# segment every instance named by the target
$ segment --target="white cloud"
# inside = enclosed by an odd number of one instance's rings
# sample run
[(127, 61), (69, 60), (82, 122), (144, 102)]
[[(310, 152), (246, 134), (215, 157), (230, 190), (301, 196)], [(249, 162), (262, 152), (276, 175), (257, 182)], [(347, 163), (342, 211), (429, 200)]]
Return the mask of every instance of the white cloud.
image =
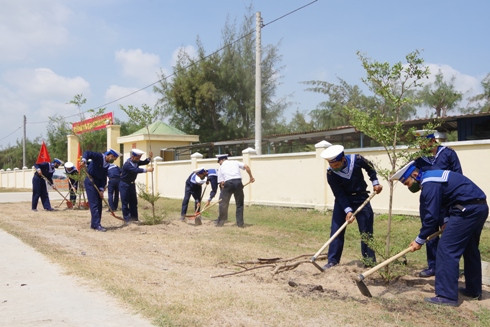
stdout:
[[(155, 105), (158, 100), (158, 95), (153, 92), (152, 93), (152, 89), (148, 89), (137, 91), (140, 89), (134, 88), (124, 87), (116, 85), (111, 85), (106, 91), (105, 95), (106, 103), (112, 102), (117, 100), (117, 108), (119, 108), (119, 105), (125, 106), (132, 105), (140, 108), (143, 103), (151, 107)], [(116, 117), (126, 122), (127, 118), (123, 112), (119, 109), (115, 110)], [(124, 114), (124, 118), (120, 117)]]
[[(462, 93), (464, 98), (468, 98), (480, 93), (481, 93), (482, 89), (481, 84), (481, 80), (473, 76), (467, 75), (456, 70), (449, 65), (431, 64), (427, 64), (430, 70), (431, 74), (427, 82), (430, 83), (435, 83), (435, 76), (440, 73), (444, 74), (443, 75), (443, 80), (447, 83), (453, 83), (455, 90)], [(455, 79), (452, 81), (453, 77)]]
[(158, 55), (148, 53), (144, 53), (141, 49), (133, 49), (127, 50), (123, 49), (115, 52), (115, 59), (122, 67), (122, 72), (125, 77), (134, 78), (144, 83), (153, 83), (159, 79), (160, 67), (160, 60)]
[(18, 61), (28, 59), (34, 50), (38, 55), (40, 51), (53, 51), (52, 47), (60, 46), (68, 41), (68, 31), (64, 25), (68, 21), (71, 14), (70, 10), (61, 2), (48, 0), (37, 0), (13, 1), (5, 0), (0, 3), (0, 41), (0, 59), (8, 61)]
[(71, 78), (62, 76), (57, 74), (48, 68), (38, 68), (36, 69), (22, 69), (5, 73), (4, 76), (5, 84), (10, 84), (16, 91), (20, 98), (27, 99), (36, 99), (45, 100), (46, 98), (51, 100), (56, 99), (60, 101), (68, 102), (76, 94), (82, 93), (87, 97), (90, 92), (90, 85), (86, 80), (79, 76)]

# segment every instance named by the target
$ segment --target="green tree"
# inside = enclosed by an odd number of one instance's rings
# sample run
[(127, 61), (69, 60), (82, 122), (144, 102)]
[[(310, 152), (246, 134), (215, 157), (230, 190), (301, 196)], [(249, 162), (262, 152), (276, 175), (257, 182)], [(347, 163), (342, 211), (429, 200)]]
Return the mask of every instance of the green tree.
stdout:
[[(106, 130), (98, 130), (77, 135), (79, 139), (80, 144), (82, 151), (88, 150), (96, 152), (103, 152), (107, 150)], [(87, 101), (83, 96), (83, 94), (76, 94), (73, 99), (68, 102), (74, 105), (78, 108), (78, 110), (80, 117), (80, 121), (85, 120), (85, 116), (82, 107)], [(104, 114), (106, 108), (100, 108), (96, 109), (90, 109), (85, 112), (90, 113), (90, 117), (95, 117)], [(59, 124), (57, 128), (63, 130), (66, 126)], [(66, 149), (66, 135), (64, 141)], [(67, 135), (71, 133), (71, 125), (70, 127), (70, 133), (65, 134)]]
[(481, 84), (483, 88), (483, 93), (479, 94), (475, 96), (470, 99), (470, 103), (474, 104), (474, 107), (473, 107), (468, 111), (473, 112), (490, 112), (490, 73), (486, 75), (486, 77), (482, 80)]
[[(161, 114), (161, 110), (159, 107), (151, 108), (147, 105), (143, 103), (141, 109), (134, 106), (130, 105), (126, 108), (121, 105), (120, 107), (128, 116), (130, 120), (140, 125), (142, 125), (146, 128), (149, 142), (150, 146), (150, 152), (152, 152), (151, 145), (151, 135), (149, 127)], [(156, 217), (155, 208), (155, 203), (159, 198), (159, 193), (155, 194), (153, 180), (154, 182), (153, 174), (152, 170), (151, 175), (152, 184), (151, 187), (152, 192), (150, 194), (146, 192), (140, 187), (140, 197), (141, 197), (151, 203), (152, 209), (152, 215), (151, 219), (146, 219), (147, 221), (156, 222), (161, 221)]]
[[(15, 146), (11, 146), (5, 149), (0, 151), (0, 169), (7, 169), (22, 168), (23, 154), (23, 147), (22, 142), (18, 140)], [(27, 168), (31, 168), (35, 163), (37, 159), (40, 149), (42, 140), (39, 138), (37, 138), (33, 141), (26, 139), (26, 145), (25, 143), (26, 151), (26, 164)]]
[[(202, 142), (215, 141), (250, 137), (254, 134), (255, 126), (255, 52), (254, 33), (249, 32), (254, 28), (254, 16), (249, 12), (240, 28), (227, 22), (223, 31), (223, 51), (218, 51), (206, 56), (206, 52), (198, 37), (196, 44), (197, 48), (197, 55), (194, 59), (184, 51), (180, 51), (171, 81), (163, 74), (159, 85), (155, 87), (155, 91), (161, 95), (159, 103), (163, 108), (163, 112), (173, 126), (189, 134), (199, 134)], [(282, 112), (286, 104), (282, 101), (273, 101), (280, 71), (278, 64), (280, 58), (276, 46), (269, 45), (264, 47), (261, 65), (262, 75), (262, 124), (264, 134), (275, 132)]]
[[(366, 108), (362, 110), (347, 103), (345, 107), (350, 117), (350, 121), (353, 126), (380, 144), (385, 149), (391, 166), (387, 169), (377, 168), (378, 173), (388, 181), (389, 187), (388, 226), (386, 242), (386, 257), (390, 254), (393, 189), (393, 181), (389, 180), (399, 167), (407, 162), (415, 147), (415, 139), (411, 130), (404, 128), (402, 119), (406, 110), (410, 110), (419, 102), (414, 96), (416, 90), (421, 87), (421, 81), (429, 77), (429, 70), (417, 50), (406, 55), (406, 63), (398, 62), (392, 65), (390, 63), (373, 61), (361, 54), (357, 53), (367, 74), (363, 81), (373, 93), (376, 100), (377, 106)], [(402, 143), (409, 144), (409, 149), (401, 151), (396, 146)], [(399, 159), (403, 159), (400, 166)]]
[(434, 109), (436, 117), (447, 117), (447, 112), (455, 108), (458, 103), (462, 100), (462, 93), (456, 91), (454, 87), (454, 83), (455, 77), (452, 77), (450, 83), (446, 83), (443, 79), (443, 75), (441, 71), (435, 76), (435, 82), (432, 84), (425, 85), (418, 95), (421, 99), (423, 103)]
[(304, 114), (302, 112), (296, 111), (291, 120), (287, 126), (287, 128), (290, 133), (309, 132), (314, 130), (314, 125), (312, 121), (307, 121)]
[[(303, 83), (312, 86), (305, 90), (327, 95), (327, 99), (319, 104), (317, 108), (311, 111), (310, 114), (315, 129), (319, 130), (324, 129), (330, 129), (335, 127), (349, 125), (350, 119), (348, 112), (344, 110), (346, 106), (351, 107), (355, 107), (360, 111), (367, 111), (375, 107), (389, 115), (389, 111), (385, 109), (376, 97), (364, 95), (359, 86), (355, 85), (351, 85), (339, 78), (339, 83), (336, 84), (324, 81), (308, 81)], [(400, 118), (407, 119), (416, 112), (415, 107), (406, 105), (404, 109), (400, 114)]]

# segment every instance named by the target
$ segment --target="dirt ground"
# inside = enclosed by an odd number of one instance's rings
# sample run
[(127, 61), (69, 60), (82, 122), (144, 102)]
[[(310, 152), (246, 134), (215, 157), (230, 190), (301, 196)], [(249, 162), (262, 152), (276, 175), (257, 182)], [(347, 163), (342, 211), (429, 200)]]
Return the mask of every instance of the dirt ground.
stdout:
[[(483, 301), (469, 301), (460, 295), (460, 305), (456, 308), (434, 306), (423, 302), (424, 297), (433, 296), (434, 278), (417, 278), (414, 271), (386, 285), (377, 273), (367, 277), (365, 283), (374, 297), (368, 298), (361, 294), (354, 280), (367, 269), (358, 261), (344, 258), (342, 264), (322, 273), (310, 263), (301, 264), (294, 269), (274, 274), (275, 265), (225, 277), (215, 277), (252, 266), (238, 263), (259, 258), (293, 257), (299, 253), (315, 253), (307, 240), (298, 240), (258, 226), (248, 225), (242, 229), (229, 222), (222, 228), (215, 227), (210, 217), (203, 220), (202, 226), (195, 226), (192, 221), (183, 223), (178, 220), (179, 212), (167, 212), (165, 223), (153, 226), (133, 224), (123, 227), (120, 221), (104, 212), (102, 224), (109, 229), (106, 233), (96, 232), (89, 228), (90, 215), (87, 210), (31, 211), (28, 203), (1, 204), (0, 228), (18, 237), (63, 267), (68, 273), (82, 278), (128, 304), (136, 312), (148, 318), (157, 326), (403, 326), (437, 325), (442, 326), (479, 326), (490, 321), (490, 287), (484, 286)], [(289, 256), (281, 246), (264, 248), (260, 245), (263, 239), (286, 243), (297, 250)], [(460, 279), (460, 287), (465, 285)], [(319, 260), (321, 266), (326, 262)]]

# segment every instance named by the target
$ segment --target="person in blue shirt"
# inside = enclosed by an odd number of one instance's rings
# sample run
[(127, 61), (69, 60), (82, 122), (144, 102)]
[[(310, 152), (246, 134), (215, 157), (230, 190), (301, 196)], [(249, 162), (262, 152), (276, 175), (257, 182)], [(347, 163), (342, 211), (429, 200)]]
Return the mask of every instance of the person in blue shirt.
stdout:
[[(415, 159), (415, 165), (420, 171), (437, 170), (448, 170), (463, 174), (459, 158), (454, 150), (440, 144), (436, 141), (436, 136), (439, 132), (432, 130), (418, 130), (414, 132), (416, 136), (422, 137), (421, 148), (430, 154), (427, 156), (422, 156)], [(426, 243), (427, 268), (423, 269), (419, 274), (420, 277), (430, 277), (435, 275), (435, 267), (437, 248), (439, 237), (435, 237)], [(432, 231), (436, 232), (437, 230)]]
[(78, 179), (73, 178), (74, 176), (78, 176), (78, 171), (77, 169), (72, 162), (66, 162), (64, 165), (66, 176), (67, 174), (68, 180), (68, 184), (69, 189), (70, 201), (72, 204), (76, 204), (78, 185)]
[[(207, 182), (206, 175), (206, 170), (203, 168), (198, 168), (191, 173), (187, 179), (185, 183), (185, 190), (184, 197), (182, 203), (181, 210), (181, 214), (180, 221), (186, 221), (185, 216), (187, 212), (188, 208), (188, 204), (191, 197), (192, 196), (195, 202), (194, 208), (195, 212), (200, 205), (202, 189), (202, 185)], [(197, 222), (199, 225), (199, 220)]]
[(489, 212), (485, 194), (473, 181), (461, 174), (447, 170), (431, 170), (423, 172), (417, 168), (413, 160), (393, 175), (391, 180), (398, 180), (408, 187), (410, 191), (415, 192), (421, 190), (420, 199), (420, 215), (422, 219), (422, 226), (417, 237), (410, 244), (411, 250), (416, 251), (420, 249), (429, 235), (436, 229), (442, 226), (443, 233), (438, 244), (435, 277), (435, 297), (425, 298), (426, 302), (442, 305), (458, 306), (458, 293), (459, 262), (462, 255), (464, 259), (465, 288), (459, 289), (460, 294), (468, 297), (481, 300), (482, 288), (482, 275), (481, 260), (479, 248), (480, 236)]
[(33, 188), (32, 203), (31, 208), (33, 211), (37, 211), (37, 206), (40, 198), (44, 209), (48, 211), (55, 211), (51, 206), (47, 189), (46, 180), (54, 190), (56, 187), (53, 182), (52, 178), (56, 168), (57, 168), (64, 163), (56, 157), (52, 163), (48, 162), (40, 163), (34, 166), (36, 171), (34, 174), (32, 181)]
[[(107, 230), (101, 224), (102, 202), (107, 181), (107, 174), (109, 166), (119, 157), (119, 153), (112, 149), (110, 149), (104, 153), (101, 153), (89, 151), (85, 151), (81, 159), (80, 164), (80, 169), (86, 168), (88, 176), (84, 179), (84, 185), (88, 201), (91, 214), (91, 228), (100, 232), (104, 232)], [(91, 160), (89, 164), (87, 166), (88, 160)]]
[(108, 203), (112, 211), (117, 210), (119, 202), (119, 191), (120, 177), (121, 171), (120, 167), (112, 163), (108, 169), (108, 186), (107, 190), (108, 194)]
[[(382, 191), (382, 185), (379, 184), (376, 171), (372, 163), (359, 154), (344, 155), (344, 146), (340, 145), (331, 145), (321, 153), (321, 157), (327, 160), (329, 164), (327, 171), (327, 180), (335, 197), (330, 235), (334, 235), (337, 231), (346, 221), (350, 221), (354, 211), (368, 198), (367, 184), (364, 179), (363, 170), (365, 170), (372, 183), (374, 192), (379, 193)], [(374, 214), (371, 205), (368, 203), (356, 216), (359, 232), (371, 238), (373, 234)], [(345, 229), (329, 244), (327, 264), (322, 268), (325, 270), (339, 264), (343, 250)], [(361, 241), (361, 252), (365, 265), (373, 265), (376, 261), (375, 253), (365, 242)]]
[(216, 169), (206, 169), (206, 172), (207, 184), (211, 184), (211, 190), (207, 201), (206, 206), (209, 206), (213, 198), (216, 196), (218, 188), (218, 173)]
[(146, 152), (138, 149), (131, 149), (130, 156), (125, 162), (122, 168), (120, 180), (120, 193), (123, 217), (126, 223), (133, 221), (139, 221), (138, 214), (138, 204), (136, 187), (135, 182), (138, 174), (141, 173), (152, 172), (154, 168), (151, 166), (147, 168), (140, 168), (140, 166), (149, 164), (153, 156), (153, 152), (149, 152), (148, 158), (144, 160), (141, 160), (142, 155)]

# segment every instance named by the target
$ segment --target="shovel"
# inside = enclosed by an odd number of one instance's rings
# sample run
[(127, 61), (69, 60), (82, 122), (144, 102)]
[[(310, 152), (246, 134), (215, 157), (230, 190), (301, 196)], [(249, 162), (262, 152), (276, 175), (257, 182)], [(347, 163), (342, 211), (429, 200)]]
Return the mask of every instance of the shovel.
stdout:
[[(411, 247), (409, 247), (392, 257), (386, 260), (362, 274), (360, 274), (355, 281), (360, 291), (364, 296), (368, 297), (372, 297), (371, 293), (365, 284), (364, 281), (365, 278), (383, 267), (403, 256), (409, 252), (411, 252)], [(427, 237), (426, 241), (428, 241), (438, 236), (443, 232), (440, 230)]]
[(324, 272), (324, 269), (314, 261), (317, 259), (317, 258), (330, 244), (346, 227), (348, 224), (354, 220), (356, 215), (364, 208), (366, 204), (370, 202), (370, 201), (377, 193), (373, 192), (355, 211), (351, 217), (350, 220), (346, 221), (330, 238), (314, 255), (310, 260), (311, 263), (318, 269), (322, 272)]
[(67, 198), (69, 194), (68, 194), (65, 196), (56, 188), (55, 187), (45, 176), (41, 174), (40, 176), (45, 180), (48, 184), (49, 185), (58, 192), (58, 193), (63, 199), (63, 200), (60, 204), (58, 207), (63, 203), (63, 201), (66, 201), (68, 209), (73, 207), (73, 205), (70, 200), (65, 199)]

